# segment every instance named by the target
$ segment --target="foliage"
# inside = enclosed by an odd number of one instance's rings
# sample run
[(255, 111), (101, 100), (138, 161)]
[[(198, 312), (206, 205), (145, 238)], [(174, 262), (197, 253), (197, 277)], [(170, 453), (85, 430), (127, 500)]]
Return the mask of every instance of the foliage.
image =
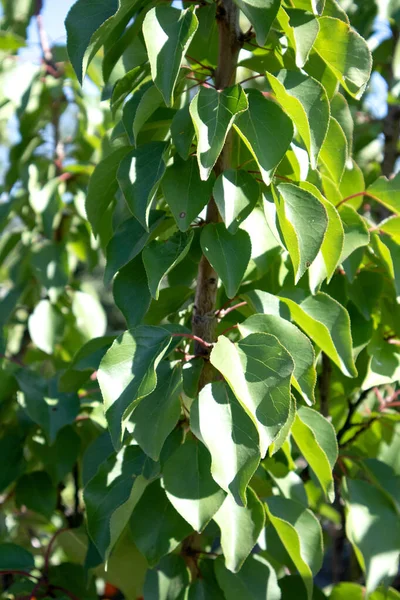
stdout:
[[(396, 579), (400, 549), (399, 491), (400, 269), (400, 175), (395, 175), (400, 129), (399, 4), (375, 0), (208, 0), (173, 2), (162, 0), (77, 0), (66, 17), (67, 47), (49, 47), (41, 18), (41, 2), (5, 0), (0, 32), (1, 71), (0, 140), (8, 160), (3, 176), (0, 210), (0, 450), (4, 465), (1, 471), (0, 566), (3, 598), (108, 598), (257, 600), (399, 598)], [(43, 59), (40, 67), (21, 58), (30, 18), (38, 21)], [(388, 90), (388, 116), (382, 121), (373, 112), (373, 80), (384, 77)], [(388, 22), (389, 36), (382, 41), (372, 35), (376, 14)]]

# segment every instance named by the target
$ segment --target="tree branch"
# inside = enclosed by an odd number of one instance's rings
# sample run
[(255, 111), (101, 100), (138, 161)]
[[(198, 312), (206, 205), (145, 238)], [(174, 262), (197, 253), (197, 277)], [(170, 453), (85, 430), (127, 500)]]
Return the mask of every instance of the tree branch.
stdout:
[[(217, 7), (217, 19), (219, 34), (219, 52), (218, 65), (216, 70), (215, 83), (217, 89), (221, 90), (233, 84), (235, 80), (238, 56), (242, 43), (242, 35), (239, 25), (239, 9), (233, 0), (220, 0)], [(209, 344), (215, 340), (215, 333), (217, 321), (215, 310), (218, 282), (218, 275), (203, 254), (199, 265), (192, 323), (192, 330), (194, 335)], [(214, 169), (216, 177), (230, 167), (232, 150), (232, 133), (230, 132), (227, 137), (224, 147)], [(215, 202), (212, 197), (207, 208), (206, 223), (216, 223), (220, 222), (220, 216)], [(200, 388), (213, 378), (210, 370), (210, 365), (206, 362), (200, 383)], [(194, 349), (195, 354), (200, 354), (208, 358), (210, 347), (197, 342)]]

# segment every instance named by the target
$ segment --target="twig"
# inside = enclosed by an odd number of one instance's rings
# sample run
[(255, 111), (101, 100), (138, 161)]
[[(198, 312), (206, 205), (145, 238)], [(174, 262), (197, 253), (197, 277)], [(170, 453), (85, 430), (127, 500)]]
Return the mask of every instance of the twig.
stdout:
[(5, 355), (0, 353), (0, 359), (3, 359), (13, 363), (23, 368), (27, 368), (25, 364), (17, 358), (13, 357), (9, 357)]
[(337, 209), (339, 207), (343, 204), (347, 202), (352, 199), (362, 196), (368, 197), (378, 202), (380, 202), (380, 201), (377, 197), (366, 191), (362, 192), (359, 192), (351, 195), (341, 200), (336, 206)]
[(187, 54), (186, 53), (186, 58), (191, 61), (194, 62), (200, 66), (204, 69), (210, 71), (213, 76), (215, 73), (215, 69), (212, 67), (205, 65), (193, 57), (192, 57)]
[[(343, 443), (339, 443), (339, 448), (344, 448), (351, 444), (363, 433), (376, 421), (378, 420), (378, 417), (373, 417), (366, 422), (362, 424), (360, 424), (360, 428), (359, 429), (351, 438), (347, 440)], [(355, 427), (358, 425), (353, 425), (350, 427)]]
[(26, 571), (20, 570), (16, 570), (0, 569), (0, 574), (3, 575), (19, 575), (37, 580), (39, 580), (40, 579), (36, 576)]
[(236, 310), (241, 307), (247, 305), (247, 301), (243, 301), (231, 307), (224, 309), (220, 309), (220, 310), (216, 312), (216, 316), (220, 319), (224, 318), (225, 316), (231, 312)]
[(254, 79), (261, 77), (265, 77), (265, 74), (261, 73), (247, 78), (239, 82), (238, 85), (242, 85), (242, 84)]
[(239, 328), (238, 327), (237, 323), (236, 325), (234, 325), (224, 330), (220, 335), (224, 335), (229, 331), (235, 329)]
[(207, 342), (198, 336), (192, 334), (180, 333), (174, 333), (173, 332), (172, 337), (180, 337), (190, 339), (196, 342), (206, 348), (209, 348), (213, 346), (213, 344), (208, 342)]
[(340, 440), (343, 436), (351, 427), (351, 420), (358, 407), (359, 407), (368, 395), (372, 388), (369, 389), (362, 392), (357, 400), (353, 403), (349, 402), (349, 410), (344, 424), (337, 433), (337, 439)]
[(209, 77), (204, 80), (201, 80), (197, 78), (188, 75), (187, 74), (186, 79), (197, 81), (199, 85), (204, 85), (217, 89), (215, 85), (209, 82), (209, 81), (207, 80), (211, 78)]
[(47, 547), (44, 560), (44, 564), (43, 571), (46, 576), (47, 574), (49, 569), (50, 559), (54, 543), (56, 539), (60, 534), (69, 530), (69, 528), (63, 528), (55, 532), (55, 533), (51, 539)]

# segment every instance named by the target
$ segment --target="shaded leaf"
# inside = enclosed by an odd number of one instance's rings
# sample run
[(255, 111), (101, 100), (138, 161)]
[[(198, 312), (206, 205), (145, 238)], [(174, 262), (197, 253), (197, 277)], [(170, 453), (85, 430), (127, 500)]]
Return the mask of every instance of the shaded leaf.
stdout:
[(182, 231), (186, 231), (211, 198), (214, 181), (212, 174), (207, 181), (201, 181), (198, 165), (195, 158), (191, 158), (185, 161), (176, 158), (173, 165), (168, 168), (162, 181), (162, 189), (165, 199), (171, 210), (178, 227)]
[(155, 370), (166, 352), (171, 341), (170, 333), (165, 329), (158, 327), (140, 326), (124, 333), (116, 339), (101, 361), (98, 373), (98, 380), (102, 393), (105, 406), (105, 412), (114, 446), (119, 448), (131, 413), (140, 400), (151, 393), (156, 387), (157, 379)]
[(225, 89), (220, 92), (212, 88), (200, 87), (199, 91), (193, 99), (190, 105), (190, 112), (195, 129), (197, 140), (197, 156), (201, 180), (207, 180), (221, 152), (230, 129), (237, 115), (247, 110), (248, 104), (246, 96), (241, 86), (237, 85)]
[(229, 494), (214, 517), (221, 531), (221, 545), (224, 555), (226, 568), (234, 573), (238, 572), (253, 549), (262, 530), (265, 524), (265, 514), (263, 506), (255, 493), (249, 488), (247, 491), (247, 499), (246, 506), (239, 506)]
[(322, 531), (319, 522), (313, 513), (297, 502), (281, 497), (276, 496), (268, 498), (267, 504), (267, 514), (281, 541), (302, 578), (307, 590), (307, 598), (311, 600), (313, 596), (313, 576), (321, 569), (323, 556), (323, 546)]
[(148, 232), (149, 229), (149, 220), (150, 206), (166, 168), (164, 159), (164, 155), (167, 146), (165, 142), (151, 142), (141, 146), (125, 155), (118, 168), (117, 177), (119, 185), (127, 203), (132, 213), (135, 217)]
[(237, 169), (225, 170), (218, 178), (215, 183), (213, 191), (213, 196), (221, 216), (229, 233), (235, 234), (241, 222), (247, 218), (257, 203), (260, 193), (259, 185), (252, 175), (243, 170)]
[(160, 453), (166, 439), (178, 422), (181, 412), (180, 394), (182, 387), (182, 372), (180, 366), (172, 367), (170, 363), (162, 361), (157, 370), (157, 384), (156, 389), (142, 400), (134, 410), (130, 420), (129, 426), (134, 438), (145, 453), (155, 461), (159, 460)]
[(281, 70), (277, 77), (268, 73), (267, 77), (277, 99), (292, 120), (301, 136), (308, 151), (312, 168), (316, 168), (318, 157), (327, 134), (329, 123), (329, 101), (323, 86), (316, 80), (298, 72)]
[(191, 428), (195, 435), (203, 442), (210, 452), (212, 460), (211, 471), (213, 477), (220, 487), (231, 494), (238, 505), (246, 505), (246, 488), (259, 463), (260, 458), (258, 433), (253, 423), (227, 386), (222, 381), (207, 385), (201, 390), (199, 396), (193, 403), (191, 407)]
[(294, 367), (293, 361), (289, 354), (273, 335), (261, 333), (249, 335), (237, 344), (233, 344), (225, 336), (220, 336), (212, 351), (210, 359), (212, 364), (221, 372), (237, 398), (256, 426), (260, 437), (260, 445), (261, 457), (265, 456), (266, 451), (288, 419), (290, 407), (290, 382)]
[(328, 500), (333, 503), (335, 496), (334, 483), (332, 472), (336, 462), (338, 454), (338, 446), (335, 431), (330, 422), (316, 411), (305, 407), (299, 408), (291, 430), (292, 435), (301, 452), (314, 472)]
[(172, 106), (174, 89), (183, 58), (192, 38), (198, 28), (198, 21), (192, 9), (179, 10), (169, 6), (158, 6), (148, 11), (143, 23), (143, 34), (150, 62), (152, 77), (155, 84), (162, 94), (167, 106)]
[(245, 15), (255, 29), (257, 42), (260, 46), (264, 46), (269, 32), (273, 22), (278, 12), (280, 4), (280, 0), (234, 0), (234, 1)]
[(194, 234), (193, 230), (188, 233), (184, 233), (178, 232), (165, 241), (154, 241), (145, 247), (142, 254), (143, 262), (147, 275), (150, 292), (153, 298), (158, 300), (159, 294), (159, 289), (163, 278), (178, 264), (183, 260), (189, 251), (193, 238)]
[[(330, 17), (320, 17), (319, 22), (320, 30), (314, 45), (314, 48), (321, 57), (327, 64), (343, 87), (355, 98), (360, 98), (364, 91), (368, 82), (371, 70), (372, 62), (371, 55), (364, 39), (353, 29), (346, 23), (338, 19)], [(331, 51), (333, 47), (336, 51)]]
[(251, 244), (250, 237), (247, 232), (243, 230), (239, 230), (233, 235), (228, 232), (224, 224), (212, 224), (210, 223), (203, 228), (201, 234), (200, 241), (202, 249), (206, 257), (221, 279), (228, 297), (233, 298), (236, 294), (247, 268), (251, 255)]
[(187, 537), (192, 531), (190, 526), (178, 513), (170, 502), (159, 481), (154, 481), (144, 492), (134, 509), (130, 521), (130, 526), (133, 538), (139, 549), (146, 558), (150, 567), (154, 567), (164, 555), (171, 553), (183, 539)]
[(275, 336), (292, 357), (294, 363), (293, 382), (296, 387), (303, 395), (306, 402), (311, 403), (315, 402), (314, 391), (316, 380), (316, 371), (314, 366), (315, 358), (314, 350), (310, 341), (296, 326), (280, 316), (269, 314), (251, 316), (238, 326), (242, 336), (246, 336), (252, 333), (268, 333)]
[[(262, 177), (266, 185), (270, 184), (274, 172), (290, 145), (293, 135), (293, 123), (277, 104), (266, 98), (258, 90), (249, 90), (247, 95), (248, 101), (248, 110), (236, 120), (235, 127), (256, 161), (260, 169)], [(273, 138), (274, 143), (270, 144)]]
[(226, 600), (234, 600), (239, 597), (242, 600), (280, 600), (281, 594), (278, 584), (275, 571), (271, 565), (262, 557), (258, 555), (254, 555), (248, 558), (238, 573), (233, 573), (224, 566), (224, 562), (222, 558), (218, 558), (214, 564), (215, 571), (218, 582), (225, 595)]
[(169, 500), (181, 516), (197, 531), (203, 530), (219, 508), (224, 500), (225, 494), (214, 481), (211, 475), (211, 458), (208, 451), (201, 442), (188, 438), (170, 457), (164, 465), (163, 474), (164, 486)]

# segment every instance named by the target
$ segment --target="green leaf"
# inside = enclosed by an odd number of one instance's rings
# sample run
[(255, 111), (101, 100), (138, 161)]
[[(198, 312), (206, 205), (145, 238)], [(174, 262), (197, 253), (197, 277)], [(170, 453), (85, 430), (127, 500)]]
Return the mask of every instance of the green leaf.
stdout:
[(68, 256), (65, 246), (62, 244), (46, 242), (38, 248), (33, 249), (31, 261), (34, 271), (34, 273), (40, 282), (49, 292), (49, 298), (52, 303), (55, 303), (64, 291), (64, 287), (68, 284), (69, 275)]
[(221, 372), (237, 398), (256, 426), (260, 437), (260, 446), (261, 456), (264, 457), (269, 446), (273, 442), (288, 419), (290, 407), (290, 382), (294, 367), (293, 361), (289, 354), (273, 335), (257, 333), (248, 336), (237, 344), (232, 344), (225, 336), (220, 336), (212, 351), (210, 358), (212, 364)]
[(209, 451), (212, 459), (211, 472), (214, 479), (222, 489), (231, 494), (238, 505), (246, 505), (246, 488), (260, 461), (259, 440), (257, 431), (253, 423), (227, 386), (222, 381), (207, 385), (201, 390), (199, 396), (193, 403), (191, 407), (191, 429), (194, 433), (205, 445)]
[[(153, 300), (151, 302), (150, 307), (144, 319), (144, 324), (155, 325), (164, 322), (166, 318), (178, 312), (181, 307), (194, 295), (194, 290), (186, 286), (172, 284), (172, 287), (164, 288), (160, 291), (159, 298), (157, 301)], [(176, 273), (176, 277), (178, 277), (179, 268)]]
[(107, 262), (104, 277), (104, 281), (106, 285), (110, 282), (115, 273), (135, 258), (142, 250), (147, 243), (151, 234), (161, 222), (164, 217), (164, 212), (155, 210), (150, 212), (149, 217), (149, 231), (146, 231), (138, 221), (133, 217), (126, 220), (118, 227), (108, 244), (106, 250), (106, 258)]
[(0, 473), (0, 492), (4, 492), (7, 487), (21, 475), (25, 467), (25, 461), (23, 453), (23, 445), (20, 436), (16, 435), (10, 430), (0, 438), (0, 455), (4, 457), (4, 463)]
[(193, 230), (188, 233), (178, 232), (165, 241), (153, 241), (144, 248), (142, 255), (144, 267), (147, 274), (150, 292), (153, 297), (158, 301), (160, 285), (164, 277), (178, 264), (183, 260), (189, 251), (193, 238), (194, 234)]
[(155, 84), (162, 94), (167, 106), (172, 106), (174, 90), (183, 58), (198, 27), (198, 21), (192, 9), (180, 10), (167, 6), (157, 6), (148, 12), (143, 23), (143, 34), (150, 62), (152, 77)]
[(316, 258), (309, 268), (309, 275), (310, 287), (313, 292), (316, 292), (320, 284), (326, 279), (328, 284), (336, 271), (337, 266), (339, 265), (344, 245), (344, 228), (338, 212), (334, 205), (329, 202), (314, 185), (308, 182), (301, 182), (300, 187), (310, 192), (319, 199), (325, 208), (328, 219), (328, 223), (326, 233), (319, 252)]
[(328, 500), (333, 503), (335, 497), (334, 484), (332, 472), (336, 462), (338, 454), (338, 449), (335, 431), (330, 422), (325, 419), (321, 414), (314, 410), (302, 406), (298, 411), (296, 418), (292, 426), (291, 431), (296, 443), (304, 457), (307, 461), (314, 472)]
[(224, 593), (226, 600), (236, 600), (238, 597), (241, 600), (281, 600), (281, 593), (279, 588), (275, 571), (271, 565), (262, 557), (258, 555), (251, 555), (246, 561), (238, 573), (233, 573), (226, 568), (222, 558), (218, 558), (214, 563), (215, 572), (218, 582)]
[(358, 561), (366, 576), (366, 592), (368, 596), (381, 584), (388, 585), (397, 572), (400, 549), (400, 523), (396, 512), (392, 503), (383, 492), (365, 481), (355, 479), (346, 481), (345, 498), (347, 511), (346, 524), (346, 533), (355, 551)]
[(299, 503), (282, 497), (275, 496), (268, 498), (266, 507), (268, 516), (282, 543), (302, 578), (307, 590), (307, 598), (311, 600), (313, 596), (313, 577), (321, 569), (323, 556), (323, 542), (321, 526), (314, 514)]
[(268, 72), (267, 76), (268, 80), (277, 99), (292, 120), (304, 142), (310, 157), (311, 166), (314, 170), (317, 165), (318, 157), (327, 134), (330, 119), (329, 101), (323, 86), (316, 80), (299, 72), (281, 70), (277, 78)]
[(20, 399), (20, 403), (26, 411), (30, 418), (43, 429), (51, 444), (55, 441), (58, 431), (63, 427), (74, 422), (80, 407), (80, 403), (77, 394), (65, 394), (58, 391), (57, 380), (47, 380), (43, 379), (36, 373), (27, 369), (19, 371), (16, 376), (20, 389), (23, 393), (23, 399)]
[(208, 224), (202, 230), (200, 240), (201, 246), (204, 254), (221, 279), (228, 297), (232, 298), (236, 295), (247, 268), (251, 255), (251, 244), (250, 237), (247, 232), (243, 230), (239, 230), (233, 235), (228, 232), (224, 224), (221, 223), (217, 224)]
[(293, 38), (296, 56), (296, 66), (299, 68), (303, 68), (307, 61), (319, 31), (319, 27), (318, 20), (310, 13), (298, 10), (287, 9), (287, 13), (290, 19), (290, 26), (293, 30)]
[(130, 100), (125, 103), (123, 109), (122, 123), (132, 145), (137, 147), (137, 142), (138, 136), (143, 126), (156, 110), (163, 102), (160, 91), (152, 85), (145, 84), (135, 92)]
[(85, 203), (86, 214), (95, 235), (99, 235), (101, 221), (108, 207), (112, 201), (118, 189), (117, 173), (120, 163), (126, 156), (130, 149), (129, 147), (123, 147), (116, 150), (98, 163), (90, 179), (88, 190)]
[(43, 515), (49, 520), (56, 508), (57, 502), (57, 491), (51, 480), (49, 475), (44, 471), (35, 471), (28, 474), (23, 475), (17, 482), (15, 490), (15, 500), (18, 507), (24, 506), (28, 509)]
[(146, 457), (137, 446), (129, 446), (124, 448), (117, 454), (113, 454), (101, 464), (95, 476), (89, 481), (84, 490), (84, 497), (87, 514), (88, 528), (89, 534), (101, 556), (104, 560), (110, 553), (128, 522), (133, 509), (141, 496), (148, 482), (142, 474)]
[(151, 142), (140, 146), (125, 156), (121, 162), (117, 173), (117, 177), (119, 185), (127, 203), (132, 213), (147, 231), (149, 231), (149, 216), (151, 204), (160, 182), (164, 174), (166, 166), (165, 167), (164, 155), (167, 146), (165, 142)]
[(344, 230), (344, 240), (343, 249), (341, 255), (340, 260), (341, 264), (359, 248), (368, 245), (370, 239), (370, 235), (365, 220), (350, 206), (345, 204), (340, 207), (339, 212), (342, 222)]
[(35, 566), (33, 555), (24, 548), (12, 543), (2, 543), (0, 546), (0, 571), (5, 570), (16, 570), (31, 571)]
[(129, 328), (133, 328), (140, 324), (150, 307), (151, 299), (147, 276), (143, 263), (142, 256), (137, 256), (120, 270), (115, 278), (113, 286), (113, 293), (115, 302), (125, 318)]
[(70, 60), (80, 83), (81, 83), (89, 62), (101, 45), (101, 41), (98, 36), (93, 36), (103, 23), (109, 19), (118, 11), (118, 0), (104, 0), (96, 2), (90, 2), (90, 0), (78, 0), (71, 8), (66, 18), (65, 23), (67, 34), (67, 47)]
[(177, 151), (183, 160), (187, 160), (189, 156), (195, 132), (189, 108), (191, 105), (187, 104), (177, 111), (173, 118), (171, 125), (171, 137)]
[(257, 42), (259, 46), (264, 46), (271, 27), (274, 20), (277, 15), (280, 5), (280, 0), (233, 0), (245, 15), (254, 28), (256, 35)]
[(107, 318), (104, 309), (95, 295), (80, 291), (75, 291), (73, 295), (71, 309), (76, 320), (76, 324), (79, 329), (82, 336), (88, 340), (98, 337), (103, 336), (106, 330), (107, 324)]
[(155, 370), (166, 352), (171, 341), (170, 332), (160, 327), (140, 326), (135, 329), (130, 330), (118, 337), (102, 359), (98, 373), (98, 379), (105, 406), (105, 412), (114, 446), (119, 448), (129, 419), (133, 410), (140, 400), (156, 389), (157, 379)]
[(155, 461), (159, 460), (160, 453), (166, 439), (178, 422), (181, 412), (180, 395), (182, 387), (182, 372), (180, 366), (171, 367), (170, 363), (162, 361), (157, 370), (157, 388), (142, 400), (134, 410), (130, 420), (130, 427), (133, 437), (141, 447), (145, 453)]
[(73, 392), (78, 390), (89, 378), (93, 372), (97, 370), (102, 358), (114, 340), (116, 336), (103, 336), (105, 337), (94, 338), (82, 346), (74, 356), (72, 361), (69, 366), (60, 378), (59, 383), (59, 390), (62, 392)]
[(268, 333), (276, 337), (282, 345), (290, 354), (294, 362), (293, 383), (298, 390), (303, 396), (306, 402), (311, 404), (315, 401), (314, 390), (316, 381), (315, 356), (313, 348), (309, 338), (305, 335), (293, 324), (278, 315), (258, 314), (250, 317), (238, 326), (242, 336), (246, 336), (252, 333)]
[(221, 152), (230, 129), (237, 116), (247, 110), (248, 104), (246, 96), (241, 86), (235, 85), (219, 92), (212, 88), (200, 87), (199, 91), (193, 99), (190, 105), (190, 112), (195, 129), (197, 140), (197, 156), (201, 179), (207, 180)]
[[(347, 101), (341, 93), (337, 92), (331, 100), (331, 115), (340, 125), (345, 135), (347, 141), (348, 157), (351, 158), (353, 146), (354, 121)], [(354, 191), (361, 191), (361, 187), (359, 189)]]
[(169, 555), (164, 558), (155, 570), (148, 570), (144, 587), (144, 598), (151, 600), (175, 600), (183, 598), (183, 594), (189, 583), (189, 573), (186, 564), (182, 557), (175, 555)]
[(372, 63), (371, 55), (365, 40), (353, 29), (346, 23), (340, 20), (330, 17), (321, 17), (319, 20), (320, 31), (314, 44), (314, 48), (320, 56), (326, 63), (333, 72), (338, 80), (350, 95), (357, 99), (361, 97), (367, 85), (370, 75)]
[(259, 198), (260, 192), (259, 185), (252, 175), (243, 170), (237, 169), (230, 169), (223, 172), (218, 178), (215, 183), (213, 191), (213, 196), (219, 210), (221, 216), (229, 233), (235, 234), (241, 222), (247, 218), (255, 206)]
[(388, 179), (383, 176), (379, 178), (367, 188), (367, 192), (376, 200), (384, 206), (395, 213), (396, 215), (400, 215), (400, 172), (392, 179)]
[(61, 341), (64, 331), (65, 325), (63, 316), (61, 312), (47, 300), (42, 300), (37, 304), (28, 321), (28, 325), (29, 333), (34, 344), (41, 350), (49, 355), (53, 354), (57, 343)]
[(348, 154), (348, 149), (346, 137), (339, 123), (331, 116), (329, 123), (329, 128), (320, 153), (320, 160), (324, 165), (333, 181), (338, 184), (339, 184), (342, 178), (344, 171)]
[(282, 230), (283, 236), (292, 261), (296, 284), (317, 256), (323, 243), (328, 224), (327, 211), (318, 198), (308, 191), (288, 183), (278, 185), (279, 196), (274, 196), (280, 226)]
[(108, 559), (107, 566), (107, 572), (102, 575), (107, 581), (122, 591), (127, 600), (136, 600), (142, 593), (144, 583), (147, 570), (147, 562), (133, 542), (129, 529), (127, 527), (116, 544), (113, 551)]
[(209, 453), (202, 443), (194, 439), (187, 438), (185, 442), (170, 457), (164, 465), (163, 474), (163, 479), (165, 490), (170, 501), (181, 516), (197, 531), (202, 531), (218, 510), (225, 498), (225, 494), (214, 481), (211, 475), (211, 458)]
[(161, 184), (165, 199), (171, 210), (178, 227), (182, 231), (186, 231), (211, 198), (214, 181), (213, 175), (206, 181), (201, 180), (198, 166), (195, 158), (191, 158), (185, 162), (178, 158), (167, 170)]
[(179, 515), (170, 502), (159, 481), (155, 481), (146, 489), (133, 511), (130, 521), (130, 526), (133, 538), (139, 549), (146, 558), (150, 567), (154, 567), (163, 556), (172, 552), (182, 540), (191, 534), (192, 530), (189, 524)]
[[(249, 108), (243, 115), (239, 116), (235, 124), (235, 128), (252, 154), (260, 169), (262, 177), (266, 185), (270, 185), (273, 174), (289, 147), (293, 137), (293, 125), (290, 119), (277, 104), (266, 98), (258, 90), (249, 90), (247, 95)], [(271, 145), (271, 140), (275, 141)]]
[(262, 530), (265, 524), (265, 512), (262, 504), (255, 493), (249, 488), (247, 491), (247, 499), (246, 506), (239, 506), (229, 494), (214, 517), (221, 531), (221, 545), (224, 555), (226, 568), (234, 573), (238, 572), (253, 549)]
[(357, 372), (352, 353), (352, 341), (350, 329), (350, 320), (347, 310), (331, 297), (324, 293), (318, 293), (314, 296), (310, 296), (298, 301), (294, 300), (296, 293), (292, 296), (288, 294), (281, 298), (289, 307), (293, 319), (303, 330), (333, 361), (347, 377), (357, 377)]

